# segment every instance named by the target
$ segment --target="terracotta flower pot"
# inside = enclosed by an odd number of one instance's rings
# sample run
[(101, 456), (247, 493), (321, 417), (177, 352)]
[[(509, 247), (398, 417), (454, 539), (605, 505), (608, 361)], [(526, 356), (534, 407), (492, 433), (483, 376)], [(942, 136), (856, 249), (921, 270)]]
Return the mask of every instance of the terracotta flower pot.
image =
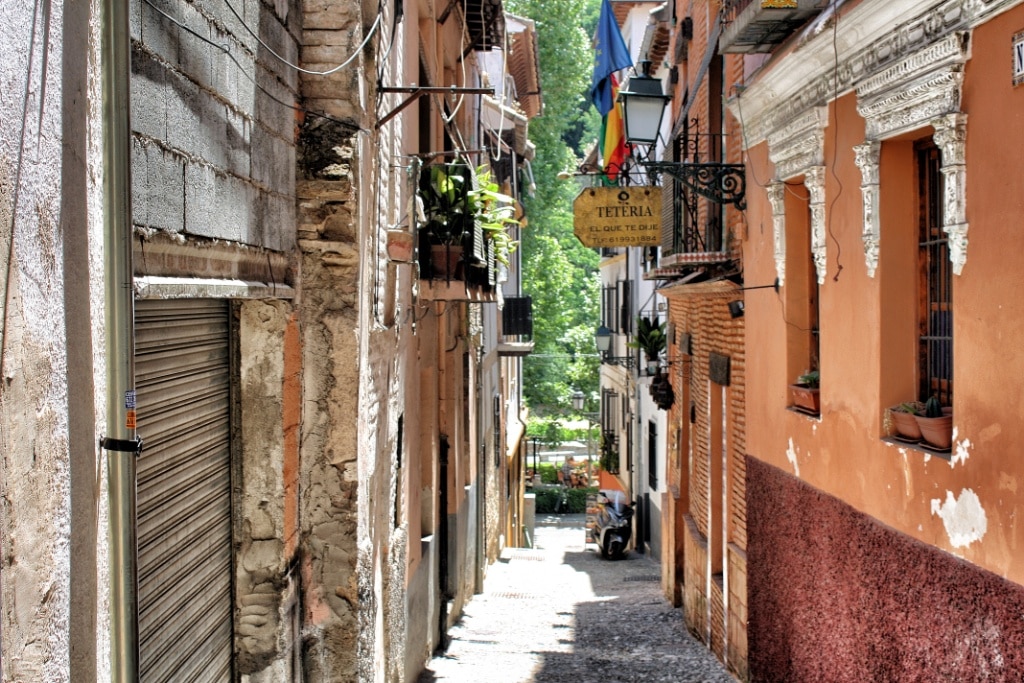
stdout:
[(820, 396), (818, 387), (811, 387), (800, 384), (791, 384), (789, 387), (793, 406), (814, 414), (820, 414)]
[(463, 276), (460, 268), (463, 251), (462, 245), (431, 245), (431, 263), (435, 278), (447, 280), (462, 280)]
[(944, 416), (931, 418), (918, 415), (914, 416), (918, 424), (924, 441), (938, 449), (943, 450), (951, 448), (952, 434), (952, 408), (947, 407), (943, 409)]
[(922, 436), (916, 417), (913, 413), (906, 412), (894, 406), (890, 411), (893, 426), (896, 431), (896, 435), (900, 438), (911, 441), (917, 441), (921, 440)]

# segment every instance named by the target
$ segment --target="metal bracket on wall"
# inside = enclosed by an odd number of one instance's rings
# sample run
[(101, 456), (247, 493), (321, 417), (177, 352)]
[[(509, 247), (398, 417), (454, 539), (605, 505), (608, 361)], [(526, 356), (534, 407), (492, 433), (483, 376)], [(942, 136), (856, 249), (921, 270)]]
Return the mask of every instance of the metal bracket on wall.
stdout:
[(698, 194), (718, 204), (734, 204), (741, 210), (745, 209), (745, 165), (739, 164), (673, 162), (643, 162), (653, 183), (663, 172), (677, 179)]
[(494, 95), (494, 87), (486, 88), (431, 86), (412, 86), (410, 87), (380, 87), (379, 92), (386, 94), (404, 93), (411, 95), (404, 100), (393, 110), (380, 119), (374, 128), (378, 129), (385, 124), (424, 94), (451, 94), (456, 95), (463, 94)]

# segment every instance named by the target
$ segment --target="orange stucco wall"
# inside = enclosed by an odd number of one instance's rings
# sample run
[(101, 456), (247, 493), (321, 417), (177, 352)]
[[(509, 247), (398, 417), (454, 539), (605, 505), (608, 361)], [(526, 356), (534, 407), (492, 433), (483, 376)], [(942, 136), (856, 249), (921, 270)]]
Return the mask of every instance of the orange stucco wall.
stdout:
[[(1024, 7), (1019, 7), (974, 30), (964, 83), (962, 109), (967, 115), (966, 159), (968, 240), (967, 261), (961, 276), (954, 276), (954, 443), (952, 461), (882, 441), (884, 408), (914, 398), (914, 346), (917, 275), (908, 253), (915, 249), (917, 212), (912, 139), (930, 137), (930, 127), (882, 143), (881, 167), (881, 258), (874, 278), (868, 277), (863, 251), (861, 179), (852, 148), (864, 141), (864, 123), (856, 110), (856, 95), (851, 92), (830, 105), (825, 138), (827, 247), (828, 273), (820, 289), (821, 419), (815, 419), (787, 410), (787, 385), (794, 380), (787, 362), (787, 291), (761, 290), (746, 292), (747, 452), (838, 498), (899, 531), (954, 554), (1019, 583), (1024, 583), (1024, 562), (1013, 562), (1024, 542), (1024, 530), (1017, 522), (1024, 510), (1024, 479), (1019, 464), (1022, 423), (1024, 356), (1015, 350), (1024, 333), (1024, 251), (1018, 245), (1024, 213), (1024, 175), (1021, 171), (1024, 130), (1024, 86), (1011, 86), (1011, 36), (1024, 29)], [(775, 276), (772, 242), (772, 213), (762, 184), (775, 176), (764, 142), (748, 151), (748, 233), (743, 245), (746, 282), (750, 285), (770, 283)], [(985, 529), (979, 540), (955, 547), (943, 518), (932, 510), (969, 491), (978, 496)], [(978, 527), (982, 520), (976, 511), (960, 520)]]

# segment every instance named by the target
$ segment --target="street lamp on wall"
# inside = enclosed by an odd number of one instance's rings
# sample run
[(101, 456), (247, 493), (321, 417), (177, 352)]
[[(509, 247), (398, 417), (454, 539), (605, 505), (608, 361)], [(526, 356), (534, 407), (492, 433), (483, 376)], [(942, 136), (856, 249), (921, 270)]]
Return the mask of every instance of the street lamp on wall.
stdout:
[(571, 394), (571, 403), (574, 410), (581, 413), (583, 412), (585, 405), (585, 396), (583, 392), (577, 389)]
[(618, 99), (622, 104), (626, 141), (633, 144), (649, 146), (646, 160), (641, 160), (653, 184), (663, 174), (668, 174), (708, 200), (721, 204), (734, 204), (741, 210), (745, 208), (745, 168), (743, 164), (727, 164), (715, 162), (694, 163), (690, 162), (656, 161), (654, 145), (659, 136), (664, 112), (671, 97), (664, 94), (661, 81), (648, 75), (649, 62), (641, 62), (641, 73), (631, 77), (625, 89), (620, 91)]
[(595, 343), (603, 364), (613, 364), (628, 368), (634, 367), (635, 360), (633, 356), (618, 357), (609, 355), (612, 341), (612, 334), (611, 330), (602, 324), (600, 325), (595, 333)]
[(618, 100), (622, 105), (626, 141), (632, 144), (653, 145), (659, 137), (664, 112), (671, 97), (664, 94), (661, 81), (651, 77), (648, 73), (650, 63), (642, 60), (639, 73), (631, 77), (625, 88), (619, 92)]

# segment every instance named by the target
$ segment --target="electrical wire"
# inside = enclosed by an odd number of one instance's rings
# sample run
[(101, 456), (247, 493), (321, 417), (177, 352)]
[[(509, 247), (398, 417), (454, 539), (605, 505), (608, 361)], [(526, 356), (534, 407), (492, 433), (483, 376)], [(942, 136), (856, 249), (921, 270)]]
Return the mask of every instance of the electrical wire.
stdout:
[(371, 28), (363, 40), (350, 57), (340, 64), (326, 71), (317, 71), (309, 70), (291, 63), (284, 57), (280, 55), (254, 32), (245, 22), (228, 0), (224, 0), (225, 4), (238, 20), (242, 26), (258, 43), (283, 64), (301, 73), (319, 76), (327, 76), (342, 70), (352, 63), (368, 43), (380, 25), (382, 13), (378, 14)]
[(830, 166), (831, 173), (838, 185), (838, 189), (830, 204), (826, 220), (827, 224), (827, 231), (836, 246), (836, 257), (837, 269), (832, 281), (837, 282), (843, 269), (841, 261), (842, 246), (834, 233), (831, 219), (834, 207), (843, 191), (843, 184), (835, 170), (838, 156), (838, 82), (839, 60), (837, 38), (839, 19), (838, 0), (832, 0), (833, 10), (833, 26), (832, 43), (834, 55), (832, 112), (833, 110), (833, 131), (834, 137), (832, 162)]
[[(22, 123), (15, 172), (11, 211), (10, 230), (8, 238), (4, 297), (3, 324), (0, 334), (0, 383), (4, 380), (4, 369), (6, 357), (6, 344), (12, 298), (11, 294), (15, 256), (15, 236), (21, 191), (21, 176), (24, 165), (24, 152), (28, 128), (29, 105), (33, 71), (36, 52), (36, 34), (39, 23), (48, 24), (48, 2), (41, 7), (41, 0), (36, 0), (33, 10), (33, 20), (29, 45), (26, 80), (23, 102)], [(39, 103), (39, 121), (42, 122), (46, 79), (45, 68), (46, 53), (44, 49), (44, 63), (41, 67), (40, 77), (42, 81)], [(38, 135), (42, 136), (41, 122)], [(44, 48), (48, 43), (48, 39), (44, 39)]]

